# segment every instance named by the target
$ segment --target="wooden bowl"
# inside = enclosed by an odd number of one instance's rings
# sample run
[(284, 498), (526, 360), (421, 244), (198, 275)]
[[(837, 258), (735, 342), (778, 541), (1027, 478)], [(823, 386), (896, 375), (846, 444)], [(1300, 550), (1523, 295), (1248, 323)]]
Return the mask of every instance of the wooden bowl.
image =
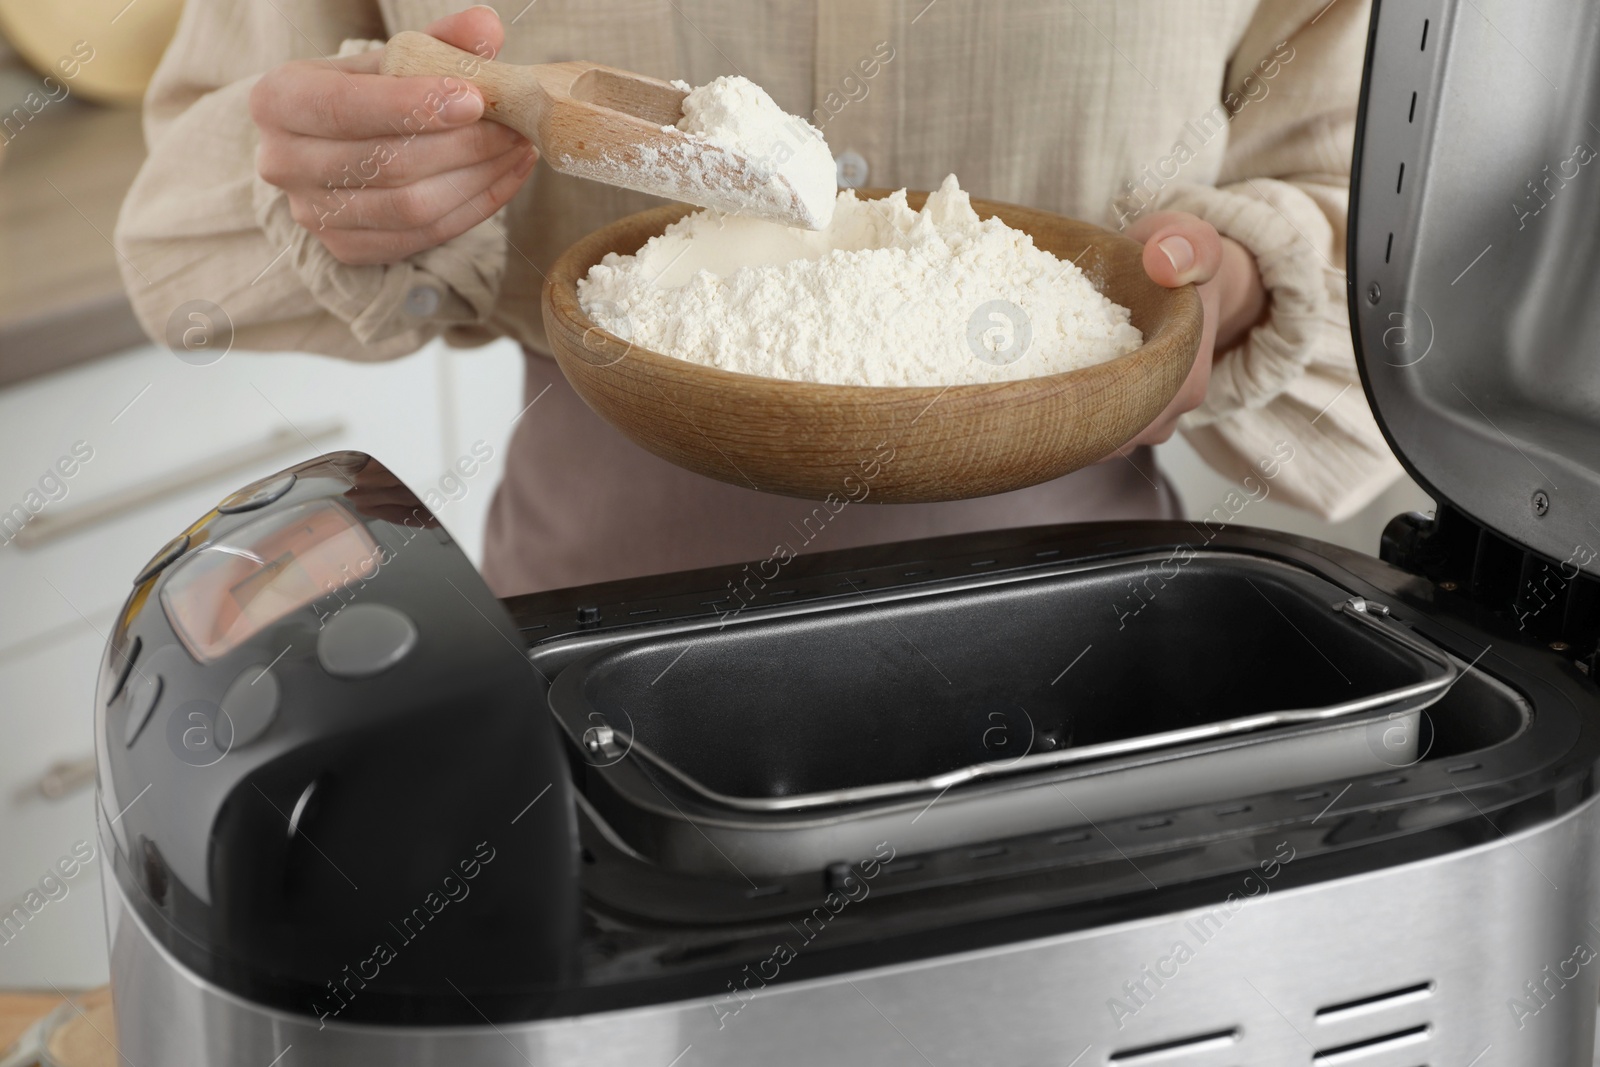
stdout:
[[(796, 497), (897, 503), (943, 501), (996, 494), (1046, 482), (1105, 458), (1151, 423), (1175, 396), (1191, 367), (1202, 334), (1202, 306), (1194, 286), (1167, 290), (1149, 279), (1141, 264), (1142, 245), (1103, 229), (1044, 211), (972, 199), (974, 210), (1031, 234), (1037, 246), (1078, 264), (1109, 298), (1128, 308), (1147, 343), (1116, 360), (1065, 373), (996, 383), (918, 387), (884, 387), (810, 383), (745, 375), (662, 355), (631, 344), (595, 326), (580, 308), (575, 283), (608, 252), (630, 254), (693, 209), (677, 204), (630, 215), (574, 243), (552, 266), (543, 291), (543, 317), (552, 351), (568, 381), (591, 408), (640, 446), (679, 466), (728, 483)], [(927, 193), (910, 193), (909, 205), (920, 209)], [(869, 190), (858, 195), (880, 197), (888, 191)]]

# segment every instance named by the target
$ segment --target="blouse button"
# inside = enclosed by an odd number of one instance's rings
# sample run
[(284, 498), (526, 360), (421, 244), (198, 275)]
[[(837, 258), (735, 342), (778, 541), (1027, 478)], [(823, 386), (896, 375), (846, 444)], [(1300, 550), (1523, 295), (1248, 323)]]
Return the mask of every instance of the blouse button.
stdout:
[(846, 150), (836, 157), (837, 184), (844, 188), (859, 188), (866, 183), (868, 172), (868, 164), (862, 155), (853, 150)]
[(429, 285), (419, 285), (409, 290), (403, 302), (403, 309), (407, 314), (417, 317), (426, 317), (435, 313), (440, 306), (441, 296), (439, 290)]

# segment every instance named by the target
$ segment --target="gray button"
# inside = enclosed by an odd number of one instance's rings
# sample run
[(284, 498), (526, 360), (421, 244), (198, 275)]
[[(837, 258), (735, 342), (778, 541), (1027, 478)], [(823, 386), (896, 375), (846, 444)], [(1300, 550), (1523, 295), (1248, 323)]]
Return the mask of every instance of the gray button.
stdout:
[(868, 173), (868, 164), (862, 155), (853, 150), (846, 150), (836, 157), (837, 184), (843, 188), (858, 188), (866, 184)]
[(128, 688), (128, 698), (126, 704), (125, 735), (125, 745), (131, 746), (149, 719), (162, 693), (164, 682), (160, 675), (151, 673), (141, 678), (136, 678)]
[(229, 751), (252, 742), (265, 732), (275, 718), (280, 702), (280, 687), (275, 675), (266, 665), (250, 666), (240, 673), (223, 696), (220, 706), (232, 728), (231, 743), (227, 746)]
[(420, 285), (408, 290), (403, 302), (403, 309), (407, 314), (418, 317), (430, 316), (438, 310), (441, 302), (441, 295), (438, 289), (428, 285)]
[(320, 663), (329, 674), (345, 678), (361, 678), (373, 676), (395, 665), (414, 648), (418, 635), (415, 624), (403, 613), (388, 605), (368, 603), (352, 605), (339, 612), (323, 629), (318, 640), (317, 652)]
[(256, 509), (272, 503), (284, 496), (296, 483), (297, 475), (291, 472), (257, 482), (228, 496), (215, 509), (222, 514), (236, 514)]

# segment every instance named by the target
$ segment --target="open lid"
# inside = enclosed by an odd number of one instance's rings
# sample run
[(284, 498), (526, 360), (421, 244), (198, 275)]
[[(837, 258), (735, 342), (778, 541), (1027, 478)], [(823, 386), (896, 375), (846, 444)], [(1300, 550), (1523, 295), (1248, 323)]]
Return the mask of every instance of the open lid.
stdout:
[(1529, 550), (1600, 576), (1600, 301), (1593, 296), (1600, 250), (1600, 128), (1591, 121), (1600, 73), (1600, 6), (1583, 0), (1530, 4), (1516, 0), (1375, 0), (1353, 176), (1349, 254), (1350, 306), (1357, 356), (1372, 408), (1393, 449), (1414, 477), (1439, 499)]

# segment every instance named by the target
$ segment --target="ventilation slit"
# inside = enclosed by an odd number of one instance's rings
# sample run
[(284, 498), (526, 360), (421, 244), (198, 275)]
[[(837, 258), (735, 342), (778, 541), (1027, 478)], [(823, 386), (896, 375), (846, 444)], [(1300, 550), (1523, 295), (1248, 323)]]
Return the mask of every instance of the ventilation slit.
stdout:
[(1391, 232), (1388, 237), (1384, 262), (1388, 264), (1391, 258), (1394, 234)]
[(1317, 1010), (1315, 1014), (1316, 1021), (1320, 1024), (1330, 1024), (1417, 1002), (1431, 997), (1435, 985), (1429, 981), (1352, 1000), (1329, 1005)]
[(1401, 162), (1398, 174), (1396, 191), (1398, 195), (1402, 191), (1405, 171), (1405, 164)]
[(1312, 1061), (1313, 1067), (1343, 1067), (1348, 1064), (1356, 1064), (1376, 1055), (1414, 1046), (1426, 1042), (1430, 1035), (1430, 1027), (1425, 1024), (1416, 1027), (1345, 1045), (1315, 1052)]
[(1408, 117), (1408, 123), (1414, 123), (1415, 114), (1418, 100), (1418, 93), (1414, 91), (1411, 98), (1410, 110)]
[(1427, 43), (1430, 21), (1425, 19), (1422, 35), (1420, 50), (1425, 52)]
[(1236, 1028), (1207, 1034), (1118, 1051), (1110, 1056), (1109, 1062), (1116, 1064), (1135, 1064), (1165, 1058), (1174, 1054), (1202, 1052), (1226, 1048), (1236, 1044), (1239, 1038), (1239, 1031)]

